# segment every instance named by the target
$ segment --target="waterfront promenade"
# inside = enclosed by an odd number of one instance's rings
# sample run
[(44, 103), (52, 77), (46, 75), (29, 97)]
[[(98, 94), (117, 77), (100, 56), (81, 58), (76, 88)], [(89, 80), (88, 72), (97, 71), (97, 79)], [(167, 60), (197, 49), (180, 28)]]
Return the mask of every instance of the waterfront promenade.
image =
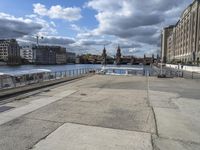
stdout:
[(17, 100), (13, 101), (9, 99), (10, 103), (5, 103), (1, 106), (7, 107), (12, 109), (0, 113), (0, 150), (24, 150), (28, 149), (39, 150), (154, 150), (200, 150), (200, 144), (200, 80), (194, 80), (178, 78), (159, 79), (155, 77), (133, 76), (117, 76), (95, 75), (73, 81), (45, 88), (45, 89), (23, 95)]

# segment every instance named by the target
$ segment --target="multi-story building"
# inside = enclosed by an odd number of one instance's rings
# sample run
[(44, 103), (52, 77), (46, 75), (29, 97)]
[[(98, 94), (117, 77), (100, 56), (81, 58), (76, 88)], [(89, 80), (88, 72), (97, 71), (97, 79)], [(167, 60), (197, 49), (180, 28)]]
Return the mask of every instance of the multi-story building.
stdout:
[(7, 40), (0, 40), (0, 60), (7, 62), (7, 64), (12, 65), (19, 65), (21, 62), (20, 52), (20, 48), (17, 41), (14, 39), (11, 39)]
[(56, 64), (66, 64), (67, 62), (66, 48), (58, 47), (57, 46), (56, 55)]
[(26, 60), (30, 63), (34, 63), (34, 54), (33, 47), (37, 46), (35, 45), (22, 45), (24, 46), (20, 46), (20, 54), (21, 58)]
[(67, 63), (75, 63), (76, 61), (76, 53), (70, 52), (66, 52), (66, 57)]
[(168, 52), (169, 54), (168, 49), (168, 44), (166, 43), (170, 42), (168, 40), (168, 36), (169, 38), (171, 34), (172, 34), (174, 26), (172, 25), (168, 27), (167, 27), (162, 30), (161, 39), (162, 43), (161, 41), (161, 59), (165, 64), (167, 61), (167, 56), (169, 55)]
[(34, 58), (35, 64), (48, 65), (52, 64), (51, 65), (57, 64), (56, 63), (56, 54), (55, 49), (51, 48), (53, 47), (47, 46), (35, 46), (37, 47), (33, 47)]
[[(167, 55), (162, 55), (163, 57), (166, 56), (166, 58), (167, 62), (171, 62), (175, 60), (180, 61), (186, 63), (199, 61), (200, 55), (200, 0), (194, 0), (192, 4), (191, 4), (185, 9), (176, 25), (173, 28), (172, 32), (170, 32), (170, 35), (165, 38), (162, 38), (162, 54), (166, 54)], [(167, 45), (163, 45), (164, 42)]]
[(62, 64), (66, 64), (67, 57), (66, 54), (66, 49), (59, 46), (40, 46), (42, 45), (33, 47), (33, 52), (34, 56), (33, 57), (35, 64), (49, 65)]
[(167, 39), (167, 47), (166, 60), (168, 63), (171, 59), (172, 60), (176, 59), (174, 57), (174, 34), (170, 34), (168, 38)]

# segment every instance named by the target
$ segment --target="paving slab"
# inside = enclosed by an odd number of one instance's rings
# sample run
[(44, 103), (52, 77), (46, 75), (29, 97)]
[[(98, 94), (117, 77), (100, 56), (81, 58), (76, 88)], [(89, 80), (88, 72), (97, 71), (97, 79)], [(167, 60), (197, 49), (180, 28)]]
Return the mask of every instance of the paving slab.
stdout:
[(7, 111), (3, 113), (0, 114), (0, 125), (4, 124), (5, 123), (15, 119), (24, 115), (40, 108), (52, 103), (61, 99), (75, 92), (74, 90), (67, 90), (69, 91), (65, 91), (58, 93), (58, 94), (51, 97), (46, 98), (42, 98), (32, 101), (28, 104), (21, 107), (16, 108), (9, 111)]
[(154, 139), (154, 149), (157, 150), (198, 150), (200, 149), (200, 145), (195, 143), (185, 142), (174, 140), (167, 139), (161, 138), (158, 138)]
[[(200, 88), (199, 81), (188, 80), (182, 79), (156, 79), (150, 78), (150, 86), (149, 97), (151, 106), (153, 106), (155, 114), (157, 124), (158, 136), (164, 139), (158, 139), (158, 144), (160, 149), (162, 149), (162, 143), (163, 145), (163, 149), (167, 148), (170, 149), (180, 149), (186, 144), (191, 143), (195, 145), (200, 145), (200, 105), (200, 93), (196, 90)], [(192, 149), (192, 147), (188, 146), (188, 149)], [(170, 143), (166, 147), (167, 143)]]
[(61, 100), (40, 109), (25, 116), (28, 118), (41, 119), (60, 122), (67, 122), (76, 123), (95, 126), (118, 129), (147, 132), (151, 133), (155, 133), (155, 123), (152, 110), (147, 103), (147, 92), (138, 90), (112, 89), (101, 89), (95, 88), (91, 93), (89, 89), (81, 90)]
[(183, 112), (179, 111), (181, 110), (162, 108), (155, 108), (155, 114), (156, 114), (158, 130), (159, 136), (164, 137), (181, 140), (188, 142), (191, 142), (200, 143), (200, 122), (199, 118), (194, 119), (189, 117), (188, 115)]
[(0, 126), (0, 150), (26, 150), (32, 147), (36, 143), (47, 136), (48, 135), (62, 125), (61, 123), (50, 122), (48, 121), (34, 120), (21, 117), (21, 118), (11, 121)]
[(151, 135), (148, 133), (142, 133), (131, 131), (116, 130), (112, 129), (87, 126), (67, 123), (57, 129), (56, 131), (49, 135), (46, 139), (42, 140), (33, 147), (33, 150), (152, 150), (151, 139)]

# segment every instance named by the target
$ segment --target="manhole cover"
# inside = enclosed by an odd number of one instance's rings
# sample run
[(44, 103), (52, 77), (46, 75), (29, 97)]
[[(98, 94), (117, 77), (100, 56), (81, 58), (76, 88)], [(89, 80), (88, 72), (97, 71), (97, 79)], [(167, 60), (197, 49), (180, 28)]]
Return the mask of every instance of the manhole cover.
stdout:
[(1, 106), (0, 109), (0, 113), (3, 112), (4, 112), (13, 108), (15, 107), (5, 106)]

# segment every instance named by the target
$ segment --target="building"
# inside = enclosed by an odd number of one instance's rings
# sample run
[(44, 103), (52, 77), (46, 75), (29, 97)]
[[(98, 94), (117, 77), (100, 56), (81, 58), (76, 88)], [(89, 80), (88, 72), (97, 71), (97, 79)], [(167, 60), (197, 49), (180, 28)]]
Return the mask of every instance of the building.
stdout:
[(169, 35), (163, 36), (162, 37), (162, 58), (166, 58), (166, 62), (170, 62), (177, 61), (184, 63), (194, 63), (199, 61), (200, 55), (200, 0), (194, 0), (192, 4), (191, 4), (185, 9), (176, 25), (171, 28), (170, 31)]
[(66, 52), (66, 57), (67, 63), (74, 63), (72, 64), (76, 63), (76, 53), (70, 52)]
[(104, 47), (102, 55), (102, 65), (106, 65), (107, 63), (107, 56), (105, 46)]
[(168, 62), (167, 61), (168, 49), (167, 51), (168, 47), (168, 44), (167, 46), (168, 41), (168, 37), (172, 34), (174, 26), (172, 25), (168, 27), (167, 27), (162, 30), (161, 37), (161, 58), (164, 63)]
[(22, 45), (24, 46), (20, 46), (20, 54), (21, 58), (26, 60), (30, 63), (34, 63), (34, 54), (33, 47), (37, 46), (35, 45)]
[(67, 54), (66, 56), (67, 52), (66, 54), (66, 48), (58, 47), (56, 51), (56, 64), (66, 64), (67, 62)]
[(121, 63), (121, 51), (120, 46), (118, 46), (116, 56), (116, 65), (120, 65)]
[(35, 64), (48, 65), (62, 64), (66, 64), (67, 60), (66, 52), (66, 48), (65, 48), (58, 46), (40, 46), (42, 45), (33, 47), (34, 60)]
[(174, 34), (172, 33), (168, 36), (167, 41), (167, 49), (166, 58), (166, 62), (169, 62), (175, 59), (174, 54), (174, 48), (175, 50), (174, 45)]
[(7, 64), (12, 65), (17, 65), (21, 64), (20, 49), (20, 48), (17, 41), (14, 39), (10, 39), (6, 40), (0, 40), (0, 60), (5, 61), (3, 62), (7, 62)]
[(56, 52), (54, 48), (50, 46), (35, 46), (37, 47), (33, 47), (34, 58), (35, 64), (42, 65), (52, 65), (56, 64)]

